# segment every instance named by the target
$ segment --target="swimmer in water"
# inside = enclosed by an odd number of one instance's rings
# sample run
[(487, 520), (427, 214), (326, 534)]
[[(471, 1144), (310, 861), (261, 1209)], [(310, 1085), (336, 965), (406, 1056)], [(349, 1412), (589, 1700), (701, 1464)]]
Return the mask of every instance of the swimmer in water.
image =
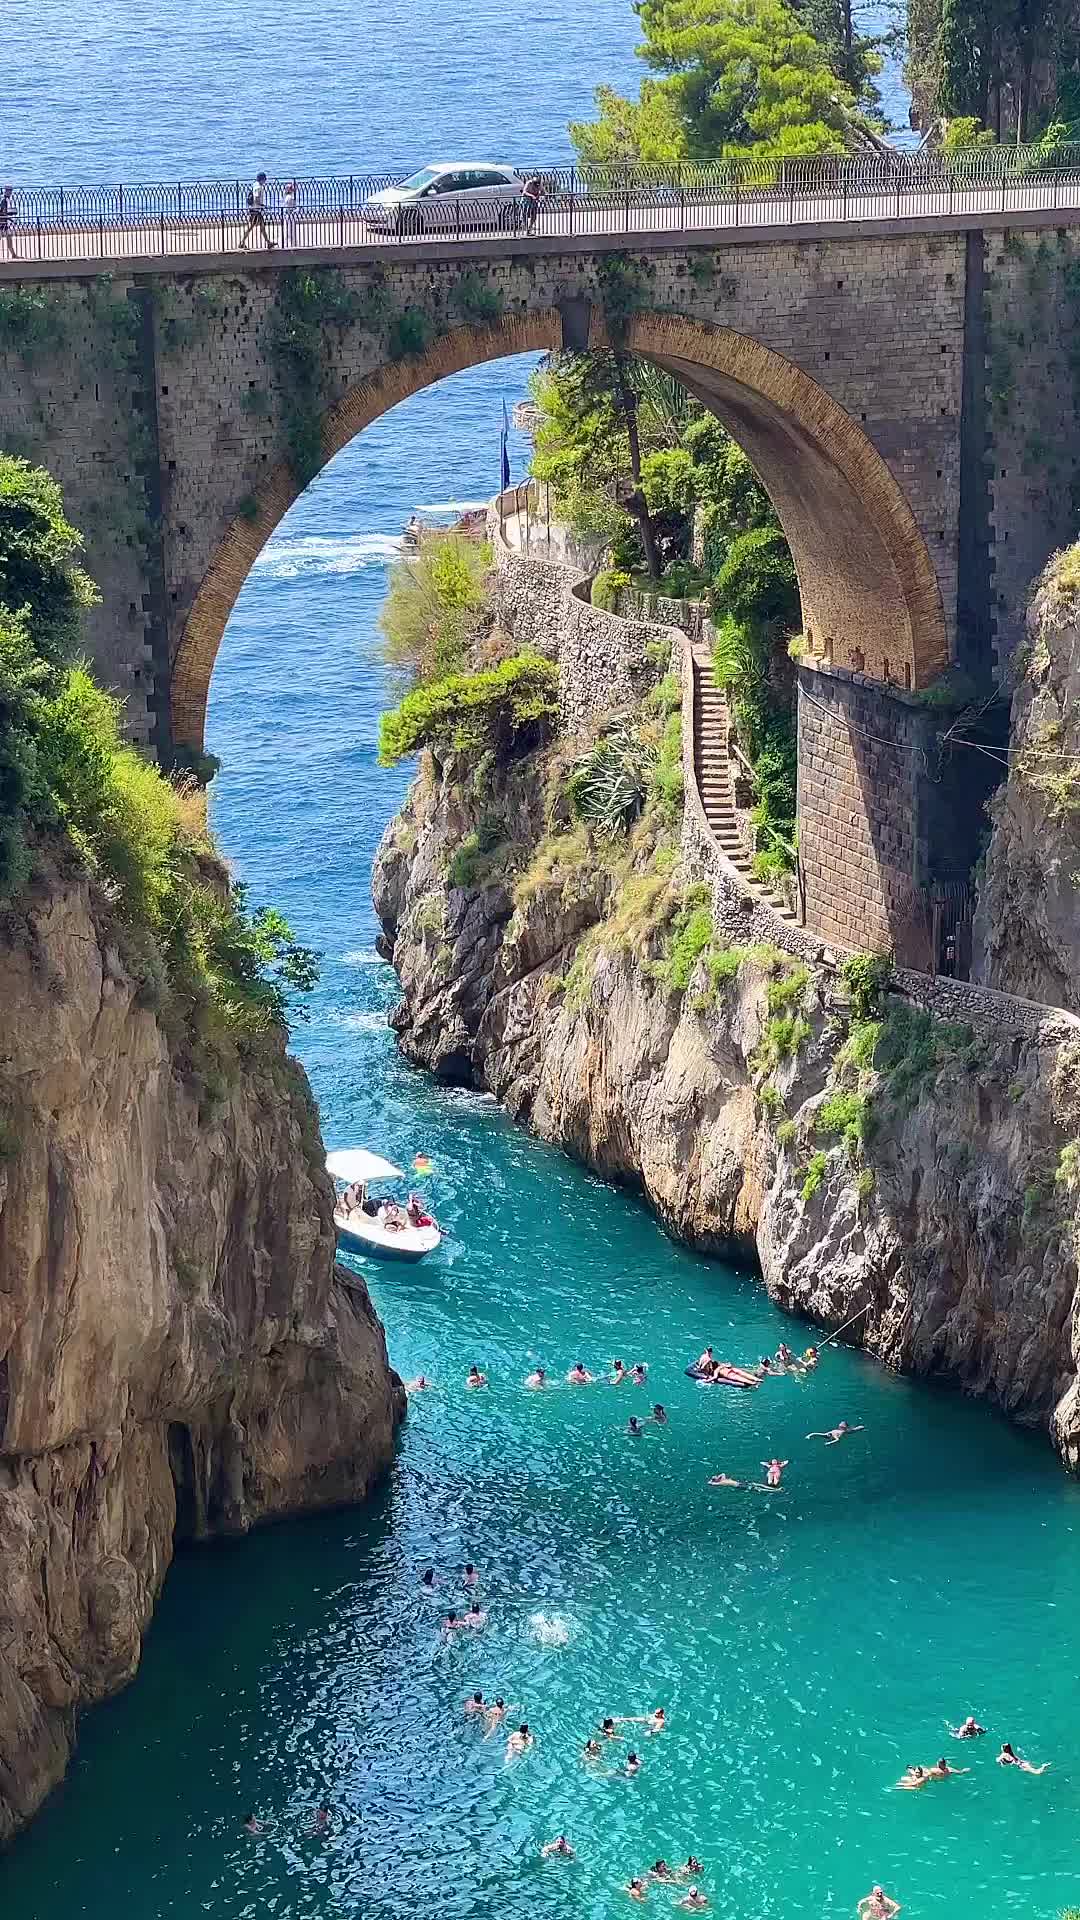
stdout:
[(997, 1759), (997, 1764), (1004, 1766), (1011, 1766), (1027, 1773), (1036, 1775), (1044, 1773), (1052, 1763), (1044, 1763), (1037, 1767), (1027, 1760), (1015, 1754), (1012, 1744), (1004, 1741)]
[(862, 1425), (852, 1426), (845, 1421), (841, 1421), (835, 1428), (822, 1432), (814, 1432), (806, 1435), (806, 1439), (815, 1438), (821, 1438), (828, 1444), (836, 1444), (850, 1434), (865, 1430)]
[(644, 1385), (647, 1378), (648, 1369), (646, 1363), (636, 1363), (631, 1370), (630, 1376), (632, 1384), (637, 1385)]
[(509, 1709), (502, 1696), (497, 1696), (494, 1703), (489, 1704), (485, 1710), (485, 1740), (491, 1738), (505, 1720)]
[(656, 1860), (650, 1872), (649, 1877), (657, 1881), (670, 1883), (676, 1881), (677, 1877), (664, 1859), (660, 1858)]
[(658, 1734), (666, 1730), (666, 1715), (664, 1707), (659, 1707), (646, 1717), (645, 1723), (648, 1734), (653, 1735)]
[(775, 1458), (761, 1463), (766, 1471), (766, 1483), (769, 1488), (775, 1488), (780, 1486), (782, 1482), (783, 1471), (789, 1463), (788, 1460), (781, 1460)]
[(635, 1877), (625, 1884), (624, 1889), (631, 1898), (639, 1902), (644, 1902), (647, 1897), (647, 1890), (644, 1880), (639, 1877)]
[(695, 1856), (691, 1855), (683, 1867), (679, 1871), (679, 1877), (700, 1876), (704, 1871), (703, 1865)]
[(478, 1601), (474, 1601), (465, 1614), (464, 1623), (467, 1627), (480, 1631), (488, 1623), (488, 1614), (480, 1605)]
[(881, 1886), (875, 1885), (869, 1895), (864, 1897), (858, 1904), (857, 1910), (860, 1920), (890, 1920), (901, 1911), (900, 1905), (885, 1894)]
[(614, 1717), (608, 1716), (603, 1719), (600, 1727), (600, 1731), (604, 1738), (613, 1739), (617, 1737), (616, 1722)]
[(566, 1376), (568, 1384), (581, 1385), (593, 1383), (595, 1377), (586, 1369), (582, 1363), (578, 1361), (568, 1372)]
[(764, 1377), (773, 1373), (773, 1364), (770, 1356), (766, 1355), (761, 1357), (757, 1370), (760, 1377)]
[(679, 1908), (694, 1911), (701, 1911), (708, 1908), (709, 1902), (696, 1886), (690, 1886), (684, 1898), (675, 1904)]
[(465, 1385), (469, 1389), (477, 1389), (487, 1387), (488, 1383), (487, 1376), (474, 1364), (470, 1369)]
[(977, 1738), (985, 1734), (987, 1730), (977, 1722), (974, 1715), (969, 1715), (960, 1725), (954, 1728), (947, 1721), (951, 1737), (965, 1740)]
[(466, 1716), (484, 1714), (486, 1710), (483, 1694), (478, 1689), (464, 1704), (464, 1712)]
[(307, 1831), (312, 1835), (328, 1832), (330, 1820), (330, 1810), (326, 1807), (319, 1807), (314, 1813)]
[(664, 1426), (668, 1424), (668, 1416), (664, 1407), (660, 1402), (654, 1405), (652, 1417), (655, 1424), (659, 1426)]
[(819, 1349), (815, 1346), (808, 1346), (801, 1357), (800, 1364), (804, 1371), (812, 1371), (817, 1367), (819, 1360)]
[(635, 1416), (631, 1416), (626, 1430), (627, 1434), (632, 1437), (641, 1437), (644, 1432), (644, 1427), (640, 1419)]
[(254, 1835), (263, 1833), (266, 1829), (264, 1823), (258, 1819), (254, 1813), (247, 1813), (242, 1824), (247, 1832)]
[(555, 1839), (551, 1840), (540, 1849), (540, 1857), (545, 1859), (554, 1856), (559, 1856), (572, 1860), (576, 1858), (575, 1851), (562, 1834)]
[(432, 1384), (422, 1372), (411, 1380), (405, 1382), (405, 1390), (408, 1395), (431, 1389)]
[(627, 1371), (621, 1359), (614, 1359), (611, 1363), (612, 1368), (611, 1385), (619, 1386), (628, 1376)]
[(480, 1577), (474, 1563), (469, 1562), (465, 1564), (463, 1575), (463, 1584), (468, 1588), (476, 1586)]
[(517, 1730), (510, 1735), (506, 1746), (505, 1763), (509, 1764), (512, 1759), (528, 1750), (534, 1744), (534, 1737), (531, 1733), (527, 1723), (522, 1723)]
[(796, 1364), (796, 1357), (790, 1348), (784, 1343), (779, 1344), (775, 1357), (775, 1364), (786, 1370)]
[(722, 1473), (710, 1478), (708, 1485), (713, 1486), (738, 1488), (743, 1486), (744, 1482)]
[(582, 1753), (582, 1759), (587, 1762), (594, 1762), (602, 1757), (602, 1750), (595, 1738), (591, 1737), (585, 1741)]
[(929, 1773), (932, 1778), (939, 1779), (958, 1776), (970, 1772), (968, 1768), (958, 1769), (951, 1766), (945, 1757), (941, 1757), (937, 1763), (929, 1769)]
[(428, 1591), (434, 1591), (437, 1585), (437, 1577), (434, 1569), (429, 1568), (425, 1570), (421, 1580), (421, 1586)]
[(920, 1790), (928, 1784), (931, 1776), (927, 1769), (917, 1764), (909, 1767), (896, 1784), (897, 1789), (911, 1791)]
[(640, 1771), (641, 1765), (640, 1759), (636, 1752), (631, 1751), (628, 1755), (624, 1771), (626, 1777), (632, 1777)]
[(456, 1611), (450, 1610), (443, 1623), (443, 1629), (445, 1633), (449, 1634), (466, 1626), (466, 1619), (457, 1615)]
[(533, 1389), (543, 1388), (547, 1383), (547, 1376), (544, 1367), (538, 1367), (525, 1377), (524, 1385), (528, 1388)]

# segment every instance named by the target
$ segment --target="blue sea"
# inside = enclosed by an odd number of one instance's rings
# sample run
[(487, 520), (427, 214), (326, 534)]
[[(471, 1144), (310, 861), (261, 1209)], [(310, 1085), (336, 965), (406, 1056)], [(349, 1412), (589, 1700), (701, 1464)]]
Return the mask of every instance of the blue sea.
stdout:
[[(595, 1920), (631, 1911), (623, 1885), (655, 1860), (698, 1856), (712, 1913), (742, 1920), (847, 1915), (879, 1879), (912, 1916), (1047, 1920), (1079, 1895), (1076, 1630), (1080, 1497), (1039, 1442), (947, 1392), (890, 1377), (849, 1351), (830, 1351), (811, 1381), (779, 1380), (748, 1396), (698, 1389), (682, 1370), (706, 1343), (745, 1363), (793, 1334), (751, 1278), (672, 1246), (633, 1195), (612, 1189), (512, 1128), (489, 1100), (436, 1086), (400, 1062), (386, 1025), (396, 981), (377, 957), (368, 879), (375, 846), (409, 776), (376, 768), (377, 715), (391, 697), (375, 627), (388, 567), (407, 516), (484, 499), (497, 486), (500, 409), (524, 393), (529, 363), (508, 361), (445, 381), (379, 420), (306, 491), (256, 565), (227, 629), (213, 680), (208, 743), (224, 764), (212, 792), (215, 828), (256, 903), (275, 902), (324, 957), (321, 982), (295, 1041), (320, 1099), (326, 1141), (433, 1158), (432, 1195), (453, 1236), (422, 1268), (367, 1272), (401, 1373), (428, 1372), (437, 1390), (413, 1401), (393, 1474), (373, 1506), (182, 1556), (172, 1572), (133, 1687), (85, 1721), (70, 1779), (0, 1867), (2, 1911), (16, 1920), (406, 1920)], [(595, 84), (634, 85), (636, 22), (624, 0), (390, 7), (354, 0), (260, 10), (227, 0), (132, 4), (8, 5), (0, 172), (17, 183), (404, 168), (435, 158), (567, 155), (566, 120), (587, 114)], [(462, 1712), (473, 1689), (502, 1697), (536, 1744), (517, 1760)], [(563, 1384), (573, 1360), (603, 1374), (614, 1357), (649, 1362), (648, 1387)], [(479, 1566), (486, 1630), (447, 1638), (440, 1621), (465, 1601), (465, 1561)], [(908, 1762), (933, 1763), (943, 1749), (970, 1773), (908, 1795), (892, 1786)], [(754, 1483), (772, 1455), (790, 1460), (780, 1492), (709, 1487), (717, 1471)], [(604, 1714), (629, 1716), (597, 1766), (582, 1762), (582, 1744)], [(993, 1764), (1001, 1737), (1052, 1768), (1038, 1779)], [(991, 1732), (968, 1747), (948, 1741), (945, 1724), (973, 1709)], [(804, 1437), (844, 1417), (864, 1430), (834, 1449)], [(626, 1422), (657, 1400), (670, 1420), (632, 1440)], [(541, 1860), (540, 1845), (562, 1831), (577, 1859)], [(557, 1377), (543, 1395), (521, 1385), (538, 1361)], [(677, 1894), (653, 1882), (647, 1906), (677, 1913)], [(662, 1704), (670, 1725), (654, 1737), (636, 1719)], [(491, 1377), (480, 1395), (462, 1387), (473, 1361)], [(326, 1836), (306, 1832), (318, 1805), (332, 1810)]]

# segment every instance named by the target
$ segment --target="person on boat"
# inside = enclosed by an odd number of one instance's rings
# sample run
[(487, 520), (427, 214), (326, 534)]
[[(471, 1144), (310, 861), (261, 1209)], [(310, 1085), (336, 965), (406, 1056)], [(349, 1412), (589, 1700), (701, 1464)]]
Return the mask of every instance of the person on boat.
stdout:
[(406, 1209), (407, 1216), (410, 1223), (414, 1228), (422, 1228), (434, 1225), (433, 1217), (427, 1213), (423, 1206), (420, 1196), (415, 1192), (411, 1192), (408, 1198)]
[(647, 1890), (645, 1882), (641, 1877), (635, 1877), (625, 1884), (624, 1889), (631, 1898), (639, 1902), (644, 1902), (647, 1897)]
[(529, 1749), (534, 1743), (534, 1737), (531, 1733), (527, 1723), (521, 1723), (518, 1729), (509, 1736), (506, 1747), (506, 1762)]
[(593, 1383), (595, 1378), (585, 1367), (582, 1362), (577, 1362), (568, 1372), (566, 1377), (568, 1384), (581, 1385)]
[(635, 1363), (631, 1370), (630, 1376), (632, 1384), (637, 1385), (644, 1385), (647, 1378), (648, 1369), (646, 1363)]
[(432, 1386), (432, 1382), (422, 1373), (405, 1383), (405, 1390), (407, 1394), (429, 1390)]
[(660, 1403), (656, 1403), (653, 1409), (652, 1418), (654, 1423), (659, 1426), (664, 1426), (668, 1424), (668, 1417), (665, 1407)]
[(548, 1842), (540, 1849), (540, 1857), (545, 1859), (555, 1856), (559, 1856), (572, 1860), (576, 1858), (575, 1851), (564, 1835), (560, 1835), (555, 1839)]
[(978, 1723), (974, 1715), (969, 1715), (958, 1727), (948, 1727), (952, 1738), (965, 1740), (977, 1738), (985, 1734), (987, 1730)]
[(662, 1883), (672, 1883), (677, 1880), (677, 1876), (662, 1857), (655, 1861), (649, 1874), (650, 1878)]
[(969, 1768), (959, 1769), (952, 1767), (943, 1755), (934, 1766), (929, 1769), (930, 1778), (941, 1779), (949, 1777), (955, 1777), (970, 1772)]
[(602, 1758), (602, 1750), (597, 1740), (590, 1736), (583, 1745), (582, 1758), (584, 1762), (594, 1762)]
[(430, 1592), (434, 1591), (437, 1585), (437, 1576), (434, 1569), (429, 1568), (424, 1571), (421, 1580), (421, 1587)]
[(614, 1359), (611, 1363), (612, 1370), (611, 1385), (618, 1386), (629, 1376), (622, 1359)]
[(249, 1812), (244, 1817), (242, 1824), (247, 1832), (254, 1835), (263, 1833), (266, 1829), (265, 1823), (259, 1820), (253, 1812)]
[(476, 1389), (488, 1387), (488, 1377), (474, 1364), (470, 1368), (466, 1383), (467, 1389)]
[(790, 1461), (775, 1458), (761, 1463), (766, 1472), (766, 1483), (768, 1487), (775, 1488), (781, 1486), (783, 1473)]
[(477, 1690), (464, 1704), (464, 1713), (468, 1716), (483, 1715), (486, 1710), (482, 1691)]
[(708, 1908), (709, 1902), (696, 1886), (692, 1885), (688, 1889), (684, 1898), (675, 1904), (679, 1908), (694, 1911), (700, 1911)]
[(488, 1614), (480, 1605), (478, 1601), (474, 1601), (466, 1613), (463, 1621), (466, 1626), (475, 1630), (482, 1630), (488, 1622)]
[(394, 1201), (388, 1199), (380, 1207), (378, 1211), (378, 1218), (385, 1230), (396, 1233), (404, 1230), (409, 1224), (408, 1216), (404, 1208)]
[(885, 1894), (880, 1885), (875, 1885), (869, 1894), (859, 1901), (857, 1910), (860, 1920), (890, 1920), (901, 1911), (901, 1905)]
[(1011, 1743), (1004, 1742), (997, 1758), (997, 1764), (1004, 1766), (1011, 1766), (1030, 1774), (1040, 1775), (1047, 1770), (1051, 1763), (1044, 1763), (1040, 1766), (1036, 1766), (1028, 1760), (1016, 1755)]
[(866, 1429), (861, 1425), (853, 1426), (842, 1420), (837, 1426), (830, 1430), (807, 1434), (806, 1438), (821, 1438), (828, 1444), (837, 1444), (846, 1436)]
[(898, 1789), (910, 1791), (920, 1790), (928, 1784), (931, 1776), (928, 1770), (919, 1764), (914, 1764), (909, 1767), (896, 1784)]
[(547, 1383), (547, 1376), (544, 1368), (538, 1366), (525, 1378), (524, 1385), (532, 1389), (543, 1388)]
[(744, 1483), (723, 1473), (711, 1477), (708, 1484), (712, 1486), (738, 1488), (742, 1487)]
[(497, 1696), (494, 1704), (489, 1704), (485, 1711), (485, 1739), (490, 1739), (502, 1724), (506, 1717), (509, 1709), (502, 1696)]
[(633, 1751), (628, 1754), (624, 1772), (627, 1777), (633, 1777), (640, 1771), (641, 1763), (640, 1759), (636, 1752)]
[(468, 1588), (474, 1587), (478, 1584), (479, 1578), (478, 1571), (474, 1563), (469, 1562), (465, 1564), (463, 1575), (463, 1584)]

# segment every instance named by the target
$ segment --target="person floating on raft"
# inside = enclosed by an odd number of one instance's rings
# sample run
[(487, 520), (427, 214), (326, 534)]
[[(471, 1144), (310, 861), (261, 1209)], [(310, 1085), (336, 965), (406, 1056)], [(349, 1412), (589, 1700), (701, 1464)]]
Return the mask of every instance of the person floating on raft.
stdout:
[(726, 1385), (748, 1390), (755, 1388), (758, 1383), (758, 1376), (755, 1371), (737, 1366), (723, 1361), (709, 1360), (703, 1355), (698, 1361), (685, 1369), (687, 1376), (703, 1384), (712, 1385)]

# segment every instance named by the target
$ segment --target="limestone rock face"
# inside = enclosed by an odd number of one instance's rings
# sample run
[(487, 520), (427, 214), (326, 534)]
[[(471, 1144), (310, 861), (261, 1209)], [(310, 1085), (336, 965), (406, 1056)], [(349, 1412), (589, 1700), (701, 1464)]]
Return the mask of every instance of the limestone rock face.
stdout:
[(135, 1673), (145, 1628), (178, 1540), (241, 1531), (266, 1518), (361, 1498), (389, 1461), (404, 1394), (387, 1361), (384, 1337), (362, 1284), (335, 1271), (331, 1196), (311, 1097), (299, 1067), (272, 1048), (206, 1111), (95, 914), (84, 882), (55, 878), (0, 929), (0, 1842), (25, 1821), (65, 1770), (78, 1710), (112, 1692)]
[[(518, 1120), (607, 1176), (639, 1185), (669, 1231), (704, 1251), (758, 1260), (767, 1290), (783, 1306), (833, 1328), (856, 1316), (847, 1336), (893, 1367), (951, 1379), (1051, 1435), (1068, 1466), (1080, 1467), (1080, 1312), (1073, 1200), (1056, 1175), (1064, 1148), (1080, 1129), (1080, 1049), (1061, 1041), (944, 1028), (939, 1060), (929, 1058), (926, 1028), (917, 1031), (903, 1089), (878, 1072), (861, 1078), (875, 1120), (869, 1144), (858, 1157), (816, 1125), (823, 1099), (836, 1089), (848, 1010), (828, 974), (808, 978), (802, 1007), (810, 1037), (771, 1072), (769, 1108), (760, 1100), (759, 1050), (768, 1019), (766, 971), (751, 958), (711, 995), (702, 969), (678, 995), (655, 979), (648, 950), (598, 941), (585, 967), (572, 966), (582, 930), (601, 916), (607, 883), (600, 870), (519, 890), (517, 907), (499, 880), (467, 893), (444, 885), (448, 853), (468, 821), (429, 771), (386, 836), (376, 871), (376, 903), (405, 996), (394, 1020), (403, 1049), (419, 1063), (491, 1090)], [(536, 839), (544, 829), (539, 799), (531, 822)], [(513, 810), (519, 839), (528, 823), (520, 808)], [(819, 1155), (818, 1180), (806, 1177)]]
[(979, 976), (989, 985), (1072, 1011), (1080, 1011), (1080, 691), (1080, 563), (1074, 548), (1050, 561), (1031, 604), (1025, 667), (1012, 701), (1010, 773), (992, 803), (993, 827), (975, 927)]

